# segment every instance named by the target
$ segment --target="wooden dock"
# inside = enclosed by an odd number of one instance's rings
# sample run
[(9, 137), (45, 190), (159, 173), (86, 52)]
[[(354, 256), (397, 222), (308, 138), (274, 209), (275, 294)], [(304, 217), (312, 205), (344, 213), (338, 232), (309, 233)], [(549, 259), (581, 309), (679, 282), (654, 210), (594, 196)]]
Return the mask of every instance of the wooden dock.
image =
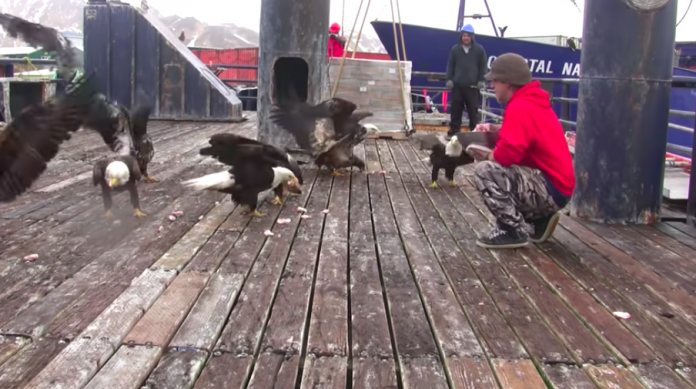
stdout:
[[(474, 244), (478, 234), (487, 232), (490, 219), (463, 168), (458, 177), (460, 188), (426, 189), (430, 173), (420, 160), (424, 155), (408, 141), (369, 140), (356, 151), (366, 158), (369, 172), (334, 178), (326, 172), (305, 170), (303, 195), (289, 197), (283, 206), (263, 205), (267, 217), (249, 220), (227, 198), (215, 193), (192, 193), (181, 186), (180, 181), (222, 169), (220, 165), (197, 154), (210, 135), (227, 130), (254, 137), (256, 118), (242, 124), (153, 122), (149, 129), (158, 151), (150, 171), (161, 183), (139, 185), (145, 220), (134, 220), (126, 193), (115, 197), (118, 221), (104, 220), (99, 190), (91, 184), (91, 164), (107, 150), (96, 134), (78, 133), (64, 148), (30, 193), (0, 208), (0, 388), (179, 389), (363, 388), (570, 389), (695, 389), (696, 377), (696, 230), (675, 222), (638, 227), (597, 225), (564, 217), (551, 242), (514, 251), (481, 249)], [(300, 218), (296, 207), (306, 207), (309, 218)], [(631, 313), (627, 321), (614, 316), (615, 311)], [(184, 213), (173, 222), (167, 218), (176, 210)], [(29, 254), (39, 254), (34, 262), (22, 259)], [(291, 218), (288, 224), (276, 223), (281, 218)]]

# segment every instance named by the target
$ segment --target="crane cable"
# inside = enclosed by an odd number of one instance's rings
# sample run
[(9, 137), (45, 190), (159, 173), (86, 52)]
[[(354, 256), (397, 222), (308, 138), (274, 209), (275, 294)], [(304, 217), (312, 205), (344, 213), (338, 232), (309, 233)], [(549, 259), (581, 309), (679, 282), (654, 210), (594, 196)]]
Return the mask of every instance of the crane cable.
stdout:
[[(392, 26), (394, 37), (395, 50), (397, 63), (397, 69), (399, 77), (401, 94), (400, 99), (404, 116), (404, 128), (409, 134), (411, 129), (408, 123), (408, 111), (406, 105), (406, 99), (404, 85), (404, 79), (403, 70), (401, 64), (399, 45), (398, 39), (401, 38), (402, 48), (403, 46), (404, 61), (406, 61), (405, 42), (404, 44), (403, 30), (400, 18), (399, 5), (399, 0), (396, 1), (398, 17), (399, 17), (400, 36), (397, 35), (396, 22), (394, 12), (394, 0), (390, 0), (391, 11), (392, 15)], [(411, 103), (409, 103), (409, 108), (411, 107)]]
[[(391, 11), (392, 15), (392, 26), (393, 30), (397, 65), (397, 70), (399, 75), (401, 96), (400, 99), (404, 116), (404, 127), (407, 132), (411, 130), (408, 121), (408, 114), (409, 110), (406, 105), (406, 97), (405, 93), (403, 69), (401, 65), (401, 58), (399, 44), (399, 39), (401, 42), (401, 50), (403, 54), (404, 61), (407, 61), (406, 51), (402, 24), (400, 14), (399, 0), (396, 0), (396, 7), (400, 34), (397, 34), (396, 27), (396, 20), (394, 12), (394, 0), (390, 0)], [(343, 69), (348, 50), (344, 50), (336, 79), (331, 92), (331, 98), (335, 97), (342, 74)], [(359, 42), (370, 5), (372, 0), (368, 0), (359, 31), (354, 46), (351, 58), (355, 58), (355, 55), (358, 49)], [(361, 11), (364, 0), (361, 0), (346, 47), (349, 48), (352, 40), (353, 32)], [(412, 109), (412, 101), (409, 100), (408, 107)]]
[[(331, 94), (331, 98), (335, 97), (336, 93), (342, 73), (347, 53), (347, 50), (344, 49), (342, 57), (337, 76), (332, 89)], [(346, 46), (349, 46), (360, 14), (364, 0), (361, 0), (352, 28), (351, 27), (351, 32), (347, 41)]]

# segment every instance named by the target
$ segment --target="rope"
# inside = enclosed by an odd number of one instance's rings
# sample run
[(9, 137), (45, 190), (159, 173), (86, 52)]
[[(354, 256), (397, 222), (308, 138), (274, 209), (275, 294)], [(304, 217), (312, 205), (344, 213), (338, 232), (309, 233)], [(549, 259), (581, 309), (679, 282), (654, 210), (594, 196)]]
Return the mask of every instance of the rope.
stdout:
[[(348, 51), (344, 49), (342, 58), (338, 73), (331, 92), (331, 98), (335, 97), (336, 92), (338, 87), (342, 72), (345, 62), (347, 52)], [(363, 4), (364, 0), (361, 0), (358, 11), (355, 18), (348, 40), (345, 46), (349, 47), (351, 42), (354, 30), (357, 23), (358, 17)]]
[(365, 12), (363, 16), (363, 18), (356, 41), (351, 58), (355, 58), (356, 53), (358, 49), (359, 39), (360, 41), (362, 31), (364, 26), (369, 9), (372, 0), (368, 0), (368, 4), (367, 4)]
[(33, 68), (35, 70), (33, 71), (38, 71), (38, 68), (32, 63), (30, 58), (29, 57), (25, 57), (23, 58), (27, 63), (27, 64)]
[[(397, 64), (397, 70), (399, 75), (400, 83), (401, 98), (400, 98), (404, 115), (404, 127), (406, 131), (410, 131), (410, 128), (408, 124), (407, 107), (406, 109), (405, 95), (404, 84), (401, 63), (398, 40), (397, 35), (396, 24), (394, 12), (394, 0), (390, 0), (391, 11), (392, 15), (392, 25), (394, 37), (395, 50), (396, 54)], [(396, 0), (398, 6), (399, 0)], [(401, 36), (401, 37), (403, 41), (403, 36)]]
[(398, 19), (400, 34), (402, 50), (404, 59), (404, 61), (407, 61), (407, 57), (406, 52), (404, 35), (403, 31), (403, 27), (400, 15), (400, 11), (399, 2), (398, 0), (396, 2), (396, 6)]

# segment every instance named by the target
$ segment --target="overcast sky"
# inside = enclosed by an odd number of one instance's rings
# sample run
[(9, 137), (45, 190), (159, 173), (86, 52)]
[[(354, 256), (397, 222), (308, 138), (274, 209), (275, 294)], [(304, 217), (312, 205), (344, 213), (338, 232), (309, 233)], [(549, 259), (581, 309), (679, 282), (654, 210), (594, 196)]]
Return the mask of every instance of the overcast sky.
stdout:
[[(518, 36), (560, 35), (576, 37), (581, 37), (583, 16), (581, 11), (584, 7), (584, 0), (577, 0), (580, 11), (569, 0), (487, 0), (497, 26), (509, 26), (505, 36)], [(225, 2), (218, 0), (148, 0), (148, 4), (166, 15), (175, 14), (182, 16), (191, 16), (210, 24), (231, 23), (258, 30), (261, 0), (234, 0)], [(400, 0), (401, 22), (448, 29), (455, 29), (459, 0)], [(344, 0), (331, 0), (331, 21), (340, 23), (342, 19), (349, 30), (353, 23), (360, 3), (360, 0), (345, 0), (345, 14), (343, 10)], [(687, 40), (696, 41), (696, 3), (677, 29), (677, 41)], [(372, 0), (367, 20), (391, 20), (390, 0)], [(486, 14), (484, 0), (466, 0), (466, 14)], [(475, 26), (477, 33), (495, 35), (488, 19), (475, 20), (466, 19)], [(688, 6), (689, 0), (679, 0), (677, 20), (682, 17)], [(141, 0), (128, 0), (129, 3), (139, 4)], [(364, 0), (363, 11), (368, 3)]]

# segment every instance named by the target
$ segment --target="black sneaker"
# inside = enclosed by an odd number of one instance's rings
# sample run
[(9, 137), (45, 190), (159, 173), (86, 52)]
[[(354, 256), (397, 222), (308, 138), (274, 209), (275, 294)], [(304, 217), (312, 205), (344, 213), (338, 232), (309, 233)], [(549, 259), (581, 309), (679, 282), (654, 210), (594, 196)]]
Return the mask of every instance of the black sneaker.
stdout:
[(557, 212), (543, 219), (533, 220), (528, 222), (534, 228), (534, 232), (529, 237), (529, 241), (536, 243), (540, 243), (544, 242), (550, 238), (559, 222), (560, 218), (560, 212)]
[(487, 237), (482, 237), (477, 240), (476, 244), (481, 247), (488, 248), (518, 248), (526, 246), (528, 243), (528, 238), (526, 234), (515, 229), (513, 229), (497, 226), (491, 231)]

